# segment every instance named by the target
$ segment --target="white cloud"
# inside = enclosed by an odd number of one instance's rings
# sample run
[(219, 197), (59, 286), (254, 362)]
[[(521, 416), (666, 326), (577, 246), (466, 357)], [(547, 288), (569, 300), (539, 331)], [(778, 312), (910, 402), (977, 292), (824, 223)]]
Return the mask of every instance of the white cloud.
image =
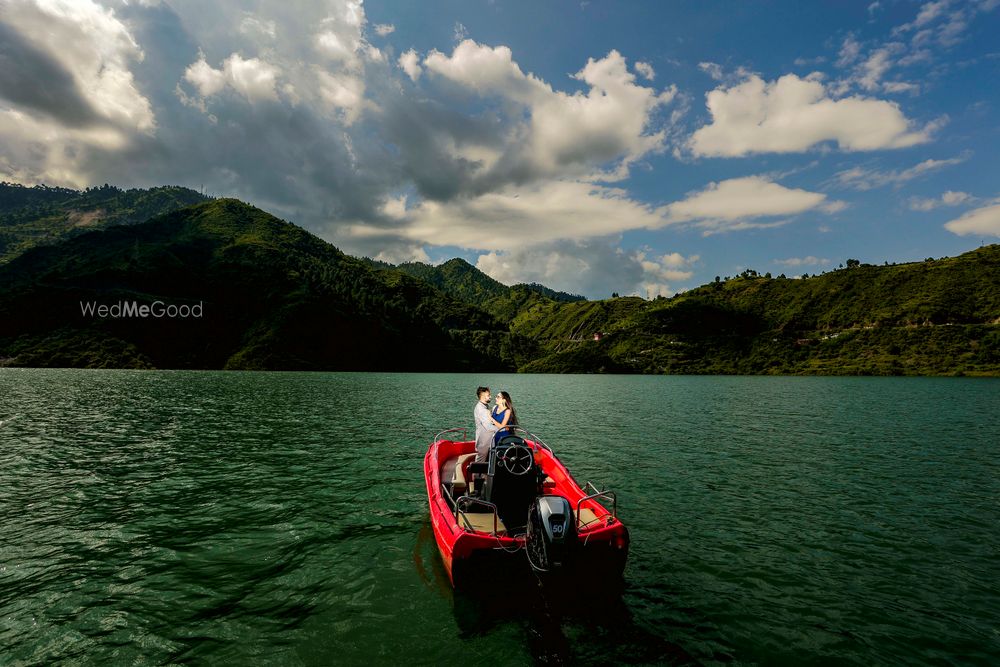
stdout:
[(719, 64), (712, 62), (700, 62), (697, 67), (708, 74), (713, 80), (720, 81), (724, 78), (722, 68)]
[(322, 99), (340, 112), (341, 118), (345, 125), (351, 125), (357, 120), (365, 108), (375, 106), (364, 98), (365, 84), (363, 80), (346, 73), (332, 73), (322, 70), (317, 70), (317, 76), (319, 83), (319, 92)]
[(2, 20), (18, 32), (29, 37), (34, 46), (42, 50), (67, 70), (79, 91), (101, 119), (119, 128), (151, 132), (155, 129), (155, 119), (149, 101), (136, 87), (130, 67), (145, 56), (126, 25), (117, 18), (113, 10), (101, 6), (90, 0), (80, 0), (76, 2), (33, 2), (22, 0), (4, 3)]
[(392, 24), (375, 24), (374, 29), (378, 35), (383, 37), (387, 36), (395, 31), (395, 26)]
[(676, 268), (677, 258), (682, 258), (684, 267), (690, 267), (698, 261), (697, 255), (685, 258), (678, 253), (656, 256), (647, 249), (626, 250), (605, 239), (589, 241), (557, 242), (538, 247), (524, 248), (506, 252), (492, 252), (481, 255), (475, 264), (478, 268), (502, 283), (537, 282), (556, 289), (576, 293), (582, 293), (591, 298), (607, 298), (612, 292), (654, 298), (659, 295), (670, 296), (678, 290), (672, 285), (691, 279), (693, 271)]
[(279, 72), (276, 67), (258, 58), (245, 59), (237, 53), (233, 53), (224, 61), (221, 69), (212, 68), (205, 60), (204, 54), (200, 54), (199, 60), (189, 66), (185, 71), (184, 79), (196, 87), (203, 98), (207, 98), (222, 91), (227, 84), (250, 101), (277, 100), (276, 83)]
[(785, 224), (787, 220), (767, 221), (763, 219), (791, 216), (815, 209), (821, 210), (826, 198), (825, 194), (798, 189), (787, 188), (760, 176), (751, 176), (732, 179), (710, 184), (703, 190), (693, 193), (683, 200), (664, 206), (665, 217), (671, 222), (693, 222), (706, 233), (774, 226)]
[(881, 86), (881, 79), (894, 65), (892, 57), (905, 49), (901, 43), (891, 42), (873, 51), (868, 57), (858, 68), (858, 84), (867, 91), (877, 91)]
[(907, 147), (929, 140), (931, 128), (915, 131), (895, 103), (858, 97), (851, 97), (835, 100), (828, 97), (822, 83), (788, 74), (769, 84), (755, 74), (741, 84), (729, 88), (721, 87), (707, 94), (707, 104), (713, 122), (697, 130), (690, 139), (689, 146), (696, 155), (731, 157), (768, 152), (799, 152), (826, 141), (835, 141), (843, 151), (857, 151)]
[(957, 191), (946, 191), (938, 198), (932, 198), (914, 197), (909, 200), (909, 209), (917, 211), (929, 211), (944, 206), (957, 206), (963, 204), (969, 203), (975, 199), (968, 193)]
[(4, 51), (25, 49), (15, 56), (21, 60), (1, 77), (10, 88), (4, 91), (4, 105), (0, 109), (0, 174), (24, 182), (78, 186), (90, 184), (83, 164), (87, 150), (121, 150), (156, 133), (157, 121), (149, 100), (138, 88), (132, 70), (145, 56), (129, 28), (113, 11), (90, 0), (71, 2), (0, 1), (0, 20), (12, 36)]
[(200, 59), (190, 65), (185, 71), (184, 78), (196, 88), (201, 97), (206, 98), (216, 94), (223, 90), (226, 84), (226, 75), (222, 69), (214, 69), (207, 62), (203, 53), (199, 53)]
[(773, 263), (778, 265), (795, 268), (805, 266), (813, 266), (826, 265), (831, 263), (831, 260), (824, 258), (819, 258), (811, 255), (804, 257), (796, 257), (784, 259), (774, 259)]
[(647, 250), (636, 252), (635, 257), (640, 263), (644, 271), (644, 278), (672, 282), (689, 280), (695, 273), (689, 269), (701, 258), (697, 255), (686, 257), (677, 252), (655, 256), (650, 256)]
[(526, 104), (551, 92), (551, 88), (544, 82), (531, 74), (525, 75), (513, 58), (511, 50), (508, 46), (489, 47), (470, 40), (464, 40), (456, 46), (450, 56), (433, 49), (425, 58), (423, 63), (427, 70), (482, 95), (502, 95)]
[(943, 227), (959, 236), (972, 235), (1000, 236), (1000, 202), (967, 212), (957, 219), (947, 222)]
[(861, 50), (861, 45), (854, 36), (853, 34), (849, 34), (844, 40), (842, 44), (836, 65), (840, 67), (845, 67), (854, 63), (859, 58)]
[[(589, 91), (570, 94), (555, 90), (536, 76), (523, 72), (506, 46), (490, 47), (466, 40), (457, 45), (450, 56), (432, 50), (423, 63), (427, 71), (482, 97), (506, 99), (523, 107), (530, 115), (527, 123), (512, 128), (502, 166), (527, 178), (572, 176), (608, 180), (626, 177), (629, 165), (648, 153), (663, 149), (665, 132), (649, 132), (653, 112), (671, 101), (676, 93), (675, 87), (660, 92), (636, 83), (634, 74), (627, 70), (625, 58), (615, 51), (598, 60), (592, 58), (573, 77), (589, 85)], [(611, 171), (595, 174), (593, 169), (616, 160), (618, 165)]]
[(647, 80), (652, 81), (655, 77), (655, 69), (648, 63), (640, 61), (635, 63), (634, 67), (637, 72)]
[(893, 82), (884, 82), (882, 85), (882, 89), (886, 92), (891, 94), (902, 93), (909, 93), (914, 96), (920, 92), (920, 86), (909, 82), (895, 81)]
[(362, 68), (361, 57), (368, 43), (364, 40), (363, 33), (366, 20), (361, 0), (348, 0), (344, 2), (329, 2), (327, 8), (328, 15), (319, 22), (319, 29), (313, 38), (317, 52), (352, 71), (356, 71)]
[(248, 12), (241, 21), (239, 29), (241, 33), (250, 36), (260, 36), (272, 39), (276, 38), (277, 30), (276, 22), (272, 20), (264, 20)]
[[(552, 181), (520, 188), (509, 187), (502, 191), (486, 193), (476, 197), (465, 197), (443, 202), (424, 199), (401, 211), (398, 200), (387, 200), (382, 212), (398, 219), (402, 225), (389, 233), (424, 243), (450, 245), (479, 250), (505, 250), (569, 238), (582, 239), (605, 236), (632, 229), (660, 227), (665, 224), (663, 218), (647, 206), (630, 199), (624, 190), (577, 181)], [(366, 227), (356, 227), (352, 231), (357, 238), (381, 233)]]
[(839, 172), (834, 176), (834, 182), (840, 186), (862, 191), (866, 191), (889, 185), (899, 186), (929, 173), (964, 162), (971, 154), (965, 153), (957, 157), (942, 160), (932, 159), (927, 159), (912, 167), (902, 170), (881, 171), (881, 170), (856, 167)]
[(419, 63), (419, 56), (414, 49), (410, 49), (399, 56), (398, 61), (398, 65), (407, 75), (412, 81), (416, 81), (420, 76), (423, 71)]

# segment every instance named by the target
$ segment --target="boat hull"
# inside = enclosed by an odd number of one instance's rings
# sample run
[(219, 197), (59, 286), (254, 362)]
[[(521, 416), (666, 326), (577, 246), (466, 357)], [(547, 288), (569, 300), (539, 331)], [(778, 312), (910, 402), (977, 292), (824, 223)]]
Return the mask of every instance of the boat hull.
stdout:
[[(532, 571), (524, 552), (524, 535), (498, 535), (472, 530), (460, 524), (442, 486), (441, 471), (446, 461), (474, 451), (475, 441), (438, 440), (430, 445), (424, 460), (424, 469), (432, 528), (440, 556), (453, 586), (458, 587), (474, 586), (488, 579), (495, 581), (498, 572), (510, 575), (520, 570)], [(533, 447), (536, 462), (548, 476), (545, 492), (566, 497), (575, 508), (579, 501), (582, 512), (594, 518), (581, 529), (576, 543), (564, 567), (557, 572), (544, 573), (546, 578), (562, 578), (586, 582), (598, 575), (603, 585), (621, 578), (627, 559), (630, 540), (628, 530), (613, 514), (593, 499), (589, 499), (559, 460), (546, 449)]]

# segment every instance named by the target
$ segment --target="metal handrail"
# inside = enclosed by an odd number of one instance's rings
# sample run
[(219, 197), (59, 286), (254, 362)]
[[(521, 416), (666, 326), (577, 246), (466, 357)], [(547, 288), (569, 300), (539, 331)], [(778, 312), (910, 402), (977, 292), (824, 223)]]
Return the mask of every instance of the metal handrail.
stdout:
[(581, 498), (577, 503), (576, 510), (577, 524), (576, 528), (578, 532), (582, 526), (580, 512), (582, 502), (600, 497), (607, 497), (611, 499), (613, 504), (612, 509), (612, 520), (615, 520), (617, 515), (617, 502), (616, 493), (613, 491), (601, 491)]
[[(554, 456), (554, 450), (537, 436), (520, 425), (509, 425), (502, 427), (505, 429), (510, 429), (513, 436), (517, 430), (527, 435), (533, 443), (545, 449)], [(468, 439), (468, 427), (454, 427), (438, 432), (434, 437), (433, 442), (437, 442), (441, 440), (441, 436), (448, 433), (455, 432), (463, 432), (463, 441)]]
[(508, 435), (516, 435), (516, 431), (519, 431), (529, 436), (530, 441), (537, 445), (538, 445), (545, 449), (554, 456), (554, 452), (553, 449), (536, 435), (532, 433), (520, 425), (508, 425), (501, 428), (508, 429), (511, 431)]
[(441, 431), (434, 436), (433, 442), (437, 442), (441, 440), (441, 436), (447, 433), (455, 432), (459, 432), (463, 433), (463, 441), (468, 439), (468, 427), (454, 427)]
[(457, 524), (459, 515), (461, 515), (468, 529), (475, 532), (476, 530), (466, 516), (466, 512), (459, 507), (464, 501), (467, 503), (476, 503), (487, 506), (492, 509), (494, 521), (494, 526), (492, 534), (495, 536), (498, 534), (499, 520), (497, 508), (495, 504), (480, 499), (467, 496), (460, 496), (455, 502), (455, 519)]
[(588, 489), (592, 489), (592, 493), (602, 493), (594, 484), (587, 480), (583, 488), (584, 492), (587, 493)]

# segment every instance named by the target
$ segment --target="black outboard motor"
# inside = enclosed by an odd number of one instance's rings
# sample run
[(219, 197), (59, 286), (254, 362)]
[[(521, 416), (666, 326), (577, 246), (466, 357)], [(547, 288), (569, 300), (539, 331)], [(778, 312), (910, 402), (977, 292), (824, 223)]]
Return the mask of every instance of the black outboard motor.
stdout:
[(556, 495), (545, 495), (537, 497), (529, 509), (526, 540), (526, 549), (530, 564), (536, 572), (546, 572), (558, 569), (566, 565), (571, 555), (571, 551), (577, 540), (572, 507), (566, 498)]

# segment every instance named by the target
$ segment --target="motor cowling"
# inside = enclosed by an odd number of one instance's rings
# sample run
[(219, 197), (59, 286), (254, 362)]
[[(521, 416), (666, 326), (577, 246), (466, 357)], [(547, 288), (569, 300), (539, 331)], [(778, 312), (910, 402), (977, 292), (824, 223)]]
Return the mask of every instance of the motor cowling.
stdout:
[(577, 539), (572, 508), (567, 498), (556, 495), (537, 496), (529, 509), (526, 540), (526, 546), (532, 568), (538, 571), (548, 571), (558, 569), (566, 565), (571, 555), (572, 548)]

